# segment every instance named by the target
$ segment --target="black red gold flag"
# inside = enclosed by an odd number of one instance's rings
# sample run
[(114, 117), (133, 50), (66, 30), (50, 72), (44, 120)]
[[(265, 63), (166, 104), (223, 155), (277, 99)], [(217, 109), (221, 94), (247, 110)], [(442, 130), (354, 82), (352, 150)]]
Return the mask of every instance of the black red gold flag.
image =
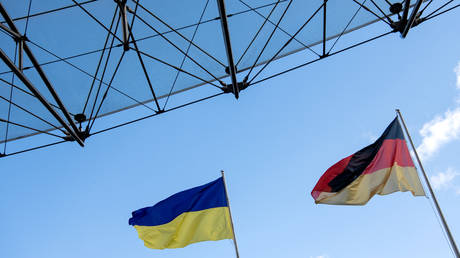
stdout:
[(365, 205), (375, 194), (384, 195), (399, 191), (403, 192), (407, 191), (411, 191), (414, 196), (424, 196), (425, 194), (407, 146), (401, 127), (396, 117), (380, 137), (372, 144), (341, 160), (329, 168), (321, 177), (314, 188), (311, 193), (316, 203), (343, 205)]

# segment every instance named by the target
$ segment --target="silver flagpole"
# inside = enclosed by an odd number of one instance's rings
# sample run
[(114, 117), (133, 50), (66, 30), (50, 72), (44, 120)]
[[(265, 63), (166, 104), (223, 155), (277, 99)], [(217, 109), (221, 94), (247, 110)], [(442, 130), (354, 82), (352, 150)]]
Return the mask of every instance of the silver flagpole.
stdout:
[(456, 258), (460, 258), (460, 254), (454, 239), (451, 233), (443, 214), (437, 200), (433, 191), (430, 183), (424, 169), (412, 140), (405, 123), (401, 113), (399, 109), (395, 109), (404, 127), (406, 134), (408, 137), (411, 145), (416, 157), (418, 163), (421, 170), (427, 186), (431, 195), (437, 211), (442, 222), (444, 228), (446, 232), (451, 246), (453, 250), (456, 257)]
[(224, 184), (225, 193), (228, 205), (230, 218), (231, 226), (232, 227), (233, 239), (236, 255), (237, 258), (239, 258), (239, 254), (238, 249), (235, 232), (233, 222), (230, 206), (230, 204), (228, 196), (226, 184), (225, 179), (224, 172), (222, 169), (221, 172)]

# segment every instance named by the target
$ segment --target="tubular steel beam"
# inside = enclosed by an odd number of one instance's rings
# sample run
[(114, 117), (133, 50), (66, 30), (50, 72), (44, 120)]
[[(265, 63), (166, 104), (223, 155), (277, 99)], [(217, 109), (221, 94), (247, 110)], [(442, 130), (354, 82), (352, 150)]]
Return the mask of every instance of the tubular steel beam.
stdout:
[[(23, 41), (23, 48), (29, 59), (38, 73), (61, 110), (66, 118), (72, 129), (68, 128), (67, 123), (65, 127), (69, 133), (82, 147), (84, 146), (83, 142), (76, 133), (80, 131), (79, 130), (72, 119), (72, 118), (57, 94), (53, 87), (51, 83), (46, 76), (40, 65), (25, 41)], [(0, 12), (3, 17), (7, 23), (11, 30), (20, 35), (19, 31), (1, 3), (0, 4)], [(18, 69), (14, 69), (10, 67), (16, 74)], [(14, 68), (18, 68), (14, 64), (13, 62)]]
[(120, 13), (122, 26), (123, 38), (123, 45), (124, 51), (128, 51), (130, 49), (129, 44), (129, 31), (127, 17), (127, 8), (126, 4), (127, 0), (119, 0), (117, 2), (120, 8)]
[(327, 0), (324, 0), (323, 5), (323, 43), (322, 41), (323, 48), (322, 57), (325, 57), (326, 55), (326, 31), (327, 13), (327, 8), (326, 10), (327, 4)]
[(398, 28), (401, 33), (402, 33), (403, 29), (404, 29), (406, 24), (407, 24), (408, 15), (411, 4), (410, 5), (410, 0), (405, 0), (403, 14), (402, 19), (401, 17), (400, 27)]
[(417, 15), (422, 3), (425, 1), (423, 0), (418, 0), (416, 3), (410, 16), (409, 19), (405, 25), (405, 26), (401, 34), (401, 37), (404, 38), (406, 37), (410, 29), (414, 23)]
[(20, 70), (22, 71), (23, 69), (23, 51), (24, 41), (22, 38), (18, 40), (18, 65)]
[(55, 110), (51, 106), (46, 100), (21, 71), (19, 69), (8, 57), (0, 48), (0, 57), (3, 61), (15, 74), (24, 84), (37, 98), (45, 107), (57, 120), (82, 147), (84, 144), (80, 138), (76, 134), (65, 122)]
[(10, 34), (10, 36), (12, 36), (15, 40), (21, 38), (21, 35), (13, 31), (1, 23), (0, 24), (0, 28), (4, 30), (6, 32)]
[(223, 36), (225, 44), (227, 57), (228, 59), (228, 70), (231, 77), (232, 85), (232, 89), (236, 99), (238, 99), (239, 95), (239, 89), (236, 76), (236, 68), (234, 64), (234, 62), (231, 44), (229, 31), (228, 26), (227, 17), (226, 13), (224, 0), (217, 0), (219, 10), (220, 18), (222, 29)]

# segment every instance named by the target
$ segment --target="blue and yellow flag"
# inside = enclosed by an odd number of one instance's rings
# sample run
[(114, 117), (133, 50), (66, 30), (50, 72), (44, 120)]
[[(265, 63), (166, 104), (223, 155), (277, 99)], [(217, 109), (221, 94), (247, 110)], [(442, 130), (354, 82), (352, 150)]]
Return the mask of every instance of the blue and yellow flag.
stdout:
[(135, 227), (139, 236), (144, 242), (144, 246), (154, 249), (177, 248), (181, 248), (193, 243), (211, 240), (232, 239), (233, 235), (225, 189), (223, 177), (204, 185), (193, 188), (177, 193), (158, 203), (153, 206), (140, 209), (133, 212), (132, 216), (129, 220), (129, 224)]

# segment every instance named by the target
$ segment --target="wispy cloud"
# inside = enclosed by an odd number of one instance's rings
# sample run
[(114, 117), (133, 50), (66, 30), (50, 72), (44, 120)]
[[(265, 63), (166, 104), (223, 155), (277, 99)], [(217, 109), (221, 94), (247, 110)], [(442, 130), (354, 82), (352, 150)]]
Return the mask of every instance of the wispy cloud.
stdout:
[[(422, 159), (424, 160), (428, 159), (440, 149), (444, 145), (450, 142), (450, 141), (458, 139), (460, 135), (460, 98), (457, 98), (457, 107), (454, 109), (448, 109), (443, 115), (439, 115), (430, 121), (424, 124), (422, 128), (419, 132), (423, 138), (422, 143), (418, 146), (417, 151)], [(460, 60), (453, 70), (455, 74), (456, 78), (456, 87), (460, 90)]]
[(430, 157), (440, 149), (440, 147), (448, 143), (449, 142), (458, 138), (460, 134), (460, 106), (455, 109), (446, 111), (443, 116), (437, 116), (432, 120), (424, 124), (420, 132), (421, 136), (423, 137), (421, 145), (417, 149), (420, 156), (424, 160)]
[(367, 133), (366, 131), (363, 135), (363, 137), (367, 139), (370, 142), (368, 143), (372, 143), (375, 142), (378, 138), (378, 136), (377, 136), (371, 132), (369, 130)]
[(456, 194), (459, 195), (460, 195), (460, 188), (457, 188), (456, 190)]
[(460, 60), (457, 65), (454, 69), (454, 71), (456, 75), (456, 84), (457, 88), (459, 88), (460, 90)]
[[(439, 115), (430, 121), (424, 124), (419, 132), (422, 137), (422, 143), (418, 146), (417, 151), (423, 160), (429, 159), (433, 155), (444, 145), (460, 137), (460, 98), (457, 98), (456, 109), (448, 109), (443, 115)], [(449, 167), (445, 172), (441, 172), (435, 175), (430, 177), (431, 185), (437, 190), (452, 189), (458, 195), (460, 195), (460, 188), (453, 183), (456, 177), (460, 176), (460, 173)], [(456, 85), (457, 89), (460, 89), (460, 60), (454, 70), (456, 78)]]
[(330, 258), (330, 256), (323, 254), (324, 255), (314, 256), (310, 256), (310, 258)]
[[(451, 188), (453, 180), (458, 176), (460, 175), (458, 172), (451, 168), (448, 168), (445, 172), (441, 172), (434, 176), (430, 176), (430, 180), (434, 188), (438, 190)], [(460, 193), (460, 189), (455, 190), (458, 194)]]

